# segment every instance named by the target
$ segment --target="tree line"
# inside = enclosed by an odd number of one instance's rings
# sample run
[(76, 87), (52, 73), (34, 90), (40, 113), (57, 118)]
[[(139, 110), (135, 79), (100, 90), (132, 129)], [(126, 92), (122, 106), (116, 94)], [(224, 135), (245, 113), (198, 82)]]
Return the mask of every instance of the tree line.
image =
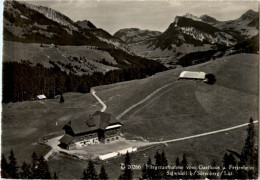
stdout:
[(68, 74), (57, 67), (47, 68), (40, 64), (33, 66), (27, 63), (9, 62), (3, 62), (3, 103), (14, 102), (29, 100), (34, 100), (38, 94), (45, 94), (47, 98), (53, 98), (57, 95), (67, 92), (75, 92), (86, 93), (90, 92), (90, 88), (96, 86), (131, 80), (136, 79), (141, 79), (159, 72), (166, 70), (164, 66), (158, 63), (148, 60), (147, 60), (144, 65), (140, 65), (140, 62), (134, 62), (130, 67), (122, 66), (122, 68), (110, 71), (104, 74), (99, 72), (95, 72), (90, 75), (84, 75), (80, 76), (73, 73)]
[(42, 155), (39, 158), (35, 152), (32, 153), (31, 159), (31, 163), (29, 163), (23, 162), (22, 166), (19, 168), (14, 152), (11, 150), (7, 161), (4, 155), (2, 155), (1, 162), (1, 176), (2, 178), (15, 179), (52, 179), (58, 179), (58, 178), (55, 172), (54, 172), (53, 176), (49, 170), (49, 167), (47, 162)]

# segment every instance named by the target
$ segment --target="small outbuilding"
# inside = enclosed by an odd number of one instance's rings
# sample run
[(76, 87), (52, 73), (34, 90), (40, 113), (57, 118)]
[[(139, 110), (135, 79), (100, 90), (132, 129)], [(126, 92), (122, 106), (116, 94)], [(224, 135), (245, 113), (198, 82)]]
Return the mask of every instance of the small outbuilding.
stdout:
[(43, 100), (46, 99), (46, 96), (43, 94), (39, 95), (37, 95), (37, 99), (39, 100)]
[(200, 80), (208, 84), (215, 84), (216, 80), (216, 78), (214, 74), (202, 72), (188, 71), (185, 71), (181, 72), (181, 73), (178, 79), (178, 80), (183, 79), (198, 80)]
[(185, 71), (181, 72), (181, 73), (178, 79), (178, 80), (181, 79), (185, 79), (200, 80), (206, 80), (206, 73), (204, 72), (186, 71)]

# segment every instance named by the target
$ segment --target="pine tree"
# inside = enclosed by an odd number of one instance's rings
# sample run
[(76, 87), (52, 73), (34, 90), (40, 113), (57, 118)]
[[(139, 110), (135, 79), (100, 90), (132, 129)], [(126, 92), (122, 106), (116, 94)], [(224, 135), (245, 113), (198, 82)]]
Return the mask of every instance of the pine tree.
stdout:
[(56, 173), (57, 172), (54, 172), (53, 179), (58, 179), (58, 177)]
[(85, 169), (84, 168), (82, 175), (82, 179), (87, 179), (87, 174)]
[(124, 164), (125, 166), (124, 173), (120, 175), (119, 179), (132, 179), (133, 173), (133, 172), (130, 167), (131, 165), (131, 159), (129, 154), (128, 151), (127, 151), (125, 159), (125, 163)]
[[(228, 156), (228, 161), (230, 165), (235, 166), (237, 165), (237, 162), (232, 153), (231, 152)], [(238, 172), (234, 169), (232, 169), (228, 171), (233, 175), (231, 175), (229, 177), (230, 179), (234, 179), (237, 173)]]
[(38, 158), (36, 152), (34, 151), (32, 155), (31, 170), (32, 175), (31, 178), (34, 179), (38, 177), (39, 177), (38, 168)]
[[(186, 156), (187, 155), (183, 154), (182, 160), (180, 164), (183, 168), (184, 169), (182, 170), (185, 174), (187, 172), (187, 168), (188, 162), (186, 158)], [(185, 175), (181, 178), (186, 179), (189, 177), (186, 175)]]
[(142, 180), (149, 179), (148, 176), (148, 169), (146, 165), (144, 163), (142, 170), (141, 178), (140, 179)]
[(12, 150), (11, 150), (9, 158), (9, 174), (10, 178), (14, 179), (18, 179), (19, 178), (18, 169), (17, 162), (14, 154)]
[(151, 168), (152, 164), (151, 158), (149, 157), (146, 165), (145, 163), (144, 166), (142, 170), (142, 175), (140, 179), (154, 179), (154, 170)]
[(183, 168), (183, 170), (187, 170), (187, 167), (188, 163), (186, 157), (186, 156), (187, 155), (183, 154), (182, 160), (180, 164)]
[(147, 164), (149, 168), (147, 170), (148, 178), (150, 179), (154, 179), (154, 171), (150, 166), (154, 165), (152, 163), (152, 161), (150, 157), (149, 156)]
[(223, 161), (223, 166), (226, 170), (227, 169), (229, 168), (228, 155), (229, 154), (225, 153), (223, 159), (222, 163)]
[(88, 168), (87, 169), (83, 171), (83, 179), (97, 179), (98, 178), (97, 175), (94, 164), (93, 163), (91, 159), (88, 164)]
[(221, 176), (221, 179), (228, 179), (228, 176), (226, 175), (229, 171), (229, 162), (228, 155), (229, 154), (225, 153), (222, 161), (223, 163), (223, 168), (224, 170)]
[(179, 167), (181, 166), (180, 163), (179, 157), (177, 156), (175, 161), (176, 169), (173, 171), (177, 174), (173, 177), (175, 178), (178, 179), (182, 176), (178, 175), (179, 171), (180, 173)]
[[(157, 149), (155, 156), (154, 155), (155, 161), (155, 166), (160, 167), (158, 166), (162, 166), (162, 157), (158, 150)], [(163, 171), (160, 169), (159, 169), (155, 171), (154, 174), (154, 178), (157, 179), (161, 179), (163, 176)]]
[(180, 163), (178, 155), (175, 161), (175, 165), (177, 166), (180, 166)]
[(225, 153), (223, 158), (223, 162), (222, 160), (223, 164), (224, 170), (221, 176), (221, 179), (233, 179), (235, 178), (235, 174), (236, 174), (235, 170), (230, 170), (229, 167), (230, 165), (235, 166), (236, 166), (236, 161), (232, 153), (229, 154)]
[[(165, 155), (164, 151), (162, 151), (161, 156), (161, 162), (162, 166), (166, 166), (164, 167), (168, 166), (168, 161)], [(167, 175), (167, 168), (166, 168), (161, 172), (163, 173), (163, 177), (166, 177)]]
[(141, 178), (139, 179), (149, 179), (148, 171), (149, 167), (148, 163), (151, 163), (151, 160), (149, 156), (147, 164), (144, 164), (142, 170)]
[(168, 166), (168, 161), (165, 155), (164, 151), (162, 151), (161, 158), (161, 162), (163, 166)]
[(243, 178), (256, 179), (258, 175), (258, 150), (256, 140), (256, 133), (252, 117), (251, 116), (247, 131), (248, 132), (247, 137), (245, 141), (245, 144), (241, 153), (241, 157), (240, 159), (239, 166), (243, 166), (244, 165), (250, 167), (254, 167), (254, 169), (252, 171), (251, 169), (248, 171), (241, 171), (240, 174)]
[(51, 174), (49, 170), (48, 164), (45, 159), (44, 159), (42, 155), (41, 155), (39, 159), (39, 164), (37, 170), (38, 168), (38, 177), (35, 178), (42, 179), (51, 179)]
[(2, 153), (1, 164), (1, 177), (4, 178), (9, 178), (9, 164), (8, 164), (6, 159), (4, 155)]
[(100, 170), (99, 179), (105, 180), (108, 179), (108, 175), (107, 174), (104, 166), (102, 165)]
[(31, 169), (30, 165), (25, 162), (24, 161), (21, 167), (20, 178), (23, 179), (30, 179), (32, 175), (31, 170)]
[(158, 151), (158, 149), (155, 156), (155, 165), (157, 166), (161, 166), (162, 165), (162, 161), (160, 160), (162, 160), (161, 155)]
[(61, 95), (60, 99), (60, 103), (64, 103), (65, 101), (63, 95)]

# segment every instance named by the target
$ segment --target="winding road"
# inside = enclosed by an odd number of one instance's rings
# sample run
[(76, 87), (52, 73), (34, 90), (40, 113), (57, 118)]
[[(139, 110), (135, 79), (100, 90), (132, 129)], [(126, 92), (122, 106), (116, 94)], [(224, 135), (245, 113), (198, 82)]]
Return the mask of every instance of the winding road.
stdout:
[(98, 101), (103, 107), (101, 110), (101, 112), (104, 112), (107, 108), (106, 104), (94, 93), (96, 93), (94, 89), (91, 89), (91, 92), (92, 94)]

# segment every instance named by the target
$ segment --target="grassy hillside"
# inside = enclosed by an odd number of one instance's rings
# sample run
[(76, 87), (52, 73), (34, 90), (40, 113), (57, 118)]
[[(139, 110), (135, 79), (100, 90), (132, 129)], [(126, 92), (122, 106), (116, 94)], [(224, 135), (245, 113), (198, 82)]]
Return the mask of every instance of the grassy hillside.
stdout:
[(167, 70), (167, 68), (158, 62), (129, 54), (120, 49), (100, 48), (92, 46), (63, 46), (40, 44), (28, 44), (4, 41), (3, 72), (3, 102), (13, 102), (27, 100), (31, 100), (39, 94), (44, 94), (49, 98), (53, 98), (55, 95), (67, 92), (79, 92), (84, 93), (89, 92), (90, 87), (137, 79), (141, 79), (162, 71)]
[[(122, 117), (123, 131), (128, 136), (139, 136), (152, 141), (160, 138), (169, 139), (188, 136), (229, 127), (248, 122), (250, 117), (258, 120), (258, 55), (246, 54), (237, 54), (201, 64), (167, 71), (156, 74), (148, 78), (103, 86), (95, 87), (96, 93), (108, 106), (107, 112), (117, 116), (127, 108), (137, 103), (159, 88), (165, 86), (162, 90), (157, 93)], [(45, 153), (48, 149), (36, 143), (39, 138), (56, 136), (62, 133), (61, 128), (66, 121), (80, 116), (84, 113), (91, 113), (102, 108), (91, 94), (81, 94), (69, 93), (65, 95), (65, 104), (59, 104), (57, 99), (42, 101), (3, 104), (2, 137), (2, 151), (5, 155), (12, 148), (17, 155), (19, 162), (30, 159), (31, 153), (35, 148), (40, 153)], [(227, 148), (240, 152), (246, 136), (246, 127), (231, 131), (178, 142), (156, 147), (132, 154), (132, 164), (142, 164), (147, 161), (149, 155), (153, 157), (157, 149), (165, 150), (168, 162), (172, 164), (176, 157), (186, 153), (189, 163), (198, 165), (202, 163), (208, 166), (213, 157), (220, 166), (222, 158)], [(61, 155), (57, 155), (49, 161), (51, 170), (56, 171), (59, 178), (80, 178), (83, 170), (87, 165), (86, 161), (81, 161)], [(182, 70), (191, 70), (202, 71), (215, 74), (217, 81), (215, 85), (210, 85), (194, 81), (177, 81), (179, 75)], [(117, 178), (121, 172), (119, 164), (124, 161), (122, 157), (105, 162), (105, 166), (111, 178)], [(135, 179), (140, 175), (141, 171), (135, 170)], [(101, 163), (95, 161), (98, 171)]]
[[(117, 115), (124, 111), (125, 107), (129, 107), (143, 99), (156, 89), (170, 83), (172, 83), (157, 94), (125, 115), (122, 119), (124, 126), (124, 132), (145, 138), (152, 141), (162, 139), (167, 139), (178, 138), (225, 128), (248, 122), (251, 115), (254, 119), (258, 119), (258, 68), (259, 64), (258, 59), (258, 55), (244, 54), (240, 54), (232, 56), (225, 57), (201, 64), (160, 73), (147, 79), (139, 81), (132, 81), (126, 84), (117, 84), (104, 87), (97, 87), (96, 89), (101, 98), (106, 100), (108, 107), (107, 111)], [(197, 139), (170, 144), (166, 147), (159, 149), (164, 149), (170, 157), (170, 162), (174, 162), (177, 155), (180, 157), (182, 153), (186, 153), (189, 160), (196, 164), (202, 163), (208, 165), (213, 158), (217, 160), (220, 166), (224, 152), (227, 148), (240, 152), (246, 135), (246, 128), (242, 128), (231, 132), (218, 134)], [(203, 71), (209, 73), (213, 73), (216, 77), (217, 81), (215, 85), (208, 85), (201, 82), (191, 81), (177, 81), (178, 74), (184, 70)], [(141, 153), (133, 156), (136, 158), (135, 163), (141, 163), (140, 159), (144, 158)], [(156, 148), (151, 151), (151, 157), (155, 154)], [(131, 92), (126, 90), (131, 88)], [(149, 153), (145, 152), (146, 156)]]
[[(104, 88), (100, 87), (95, 88), (108, 105), (108, 111), (116, 115), (122, 112), (124, 108), (129, 107), (143, 99), (157, 88), (169, 83), (174, 82), (169, 86), (143, 104), (135, 108), (123, 117), (125, 125), (125, 130), (131, 133), (145, 137), (146, 136), (153, 138), (158, 137), (171, 138), (180, 137), (204, 131), (213, 130), (229, 126), (240, 123), (247, 122), (250, 117), (257, 118), (258, 80), (258, 64), (257, 55), (243, 54), (225, 57), (207, 63), (171, 71), (163, 72), (158, 75), (139, 81), (132, 81), (126, 84), (109, 85)], [(215, 85), (211, 86), (201, 82), (187, 81), (177, 81), (179, 73), (184, 69), (189, 70), (202, 71), (215, 74), (217, 81)], [(193, 128), (182, 133), (182, 129), (188, 129), (192, 125)], [(131, 88), (131, 92), (126, 90)], [(148, 130), (153, 129), (153, 131)]]
[[(12, 61), (21, 62), (21, 60), (27, 60), (34, 64), (40, 63), (46, 67), (53, 67), (53, 65), (49, 62), (52, 61), (65, 71), (70, 73), (70, 69), (67, 68), (61, 65), (63, 64), (66, 65), (71, 64), (75, 69), (76, 73), (80, 75), (85, 74), (90, 74), (95, 71), (104, 73), (110, 70), (117, 69), (116, 67), (117, 63), (113, 57), (107, 52), (98, 49), (92, 46), (59, 46), (55, 47), (51, 45), (43, 44), (42, 46), (36, 43), (32, 43), (28, 44), (15, 42), (5, 41), (3, 47), (4, 54), (3, 57), (4, 62)], [(15, 48), (15, 54), (13, 51)], [(79, 69), (76, 68), (77, 66)]]
[(30, 159), (31, 155), (34, 150), (39, 154), (43, 153), (47, 153), (49, 148), (46, 147), (37, 143), (39, 140), (43, 140), (45, 137), (49, 138), (63, 134), (62, 128), (66, 122), (70, 119), (79, 117), (85, 113), (87, 114), (95, 112), (96, 110), (100, 110), (101, 107), (93, 96), (89, 93), (84, 95), (76, 93), (68, 93), (64, 94), (65, 104), (60, 104), (58, 99), (49, 100), (43, 101), (27, 101), (23, 102), (6, 104), (2, 104), (3, 111), (2, 118), (2, 153), (7, 155), (12, 148), (16, 155), (19, 162)]

